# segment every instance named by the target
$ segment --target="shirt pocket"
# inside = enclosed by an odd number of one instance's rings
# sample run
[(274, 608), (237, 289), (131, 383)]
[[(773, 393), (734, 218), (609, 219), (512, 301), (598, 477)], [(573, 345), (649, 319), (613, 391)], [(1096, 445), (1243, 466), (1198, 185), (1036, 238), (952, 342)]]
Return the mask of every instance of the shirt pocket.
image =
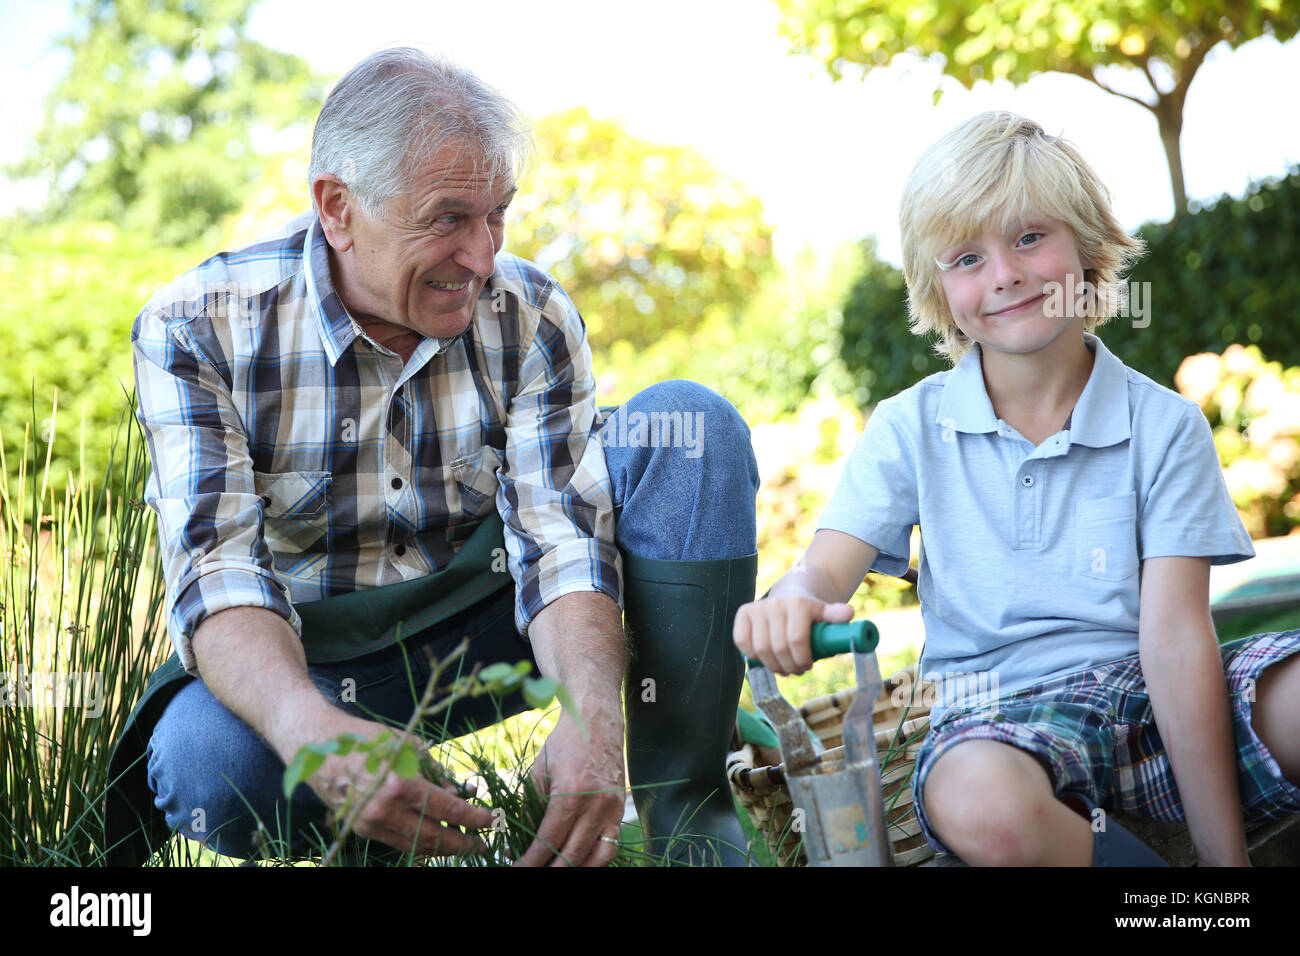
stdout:
[(1120, 582), (1137, 575), (1139, 568), (1136, 527), (1136, 493), (1130, 493), (1099, 499), (1081, 500), (1076, 503), (1076, 569), (1086, 577), (1105, 582)]
[(457, 459), (451, 463), (452, 475), (457, 484), (461, 501), (461, 519), (485, 517), (493, 508), (496, 493), (500, 486), (497, 471), (501, 466), (503, 458), (501, 451), (490, 445), (485, 445), (471, 453)]
[(254, 473), (254, 489), (262, 500), (267, 542), (272, 552), (286, 553), (307, 551), (324, 538), (328, 530), (331, 476), (329, 472)]

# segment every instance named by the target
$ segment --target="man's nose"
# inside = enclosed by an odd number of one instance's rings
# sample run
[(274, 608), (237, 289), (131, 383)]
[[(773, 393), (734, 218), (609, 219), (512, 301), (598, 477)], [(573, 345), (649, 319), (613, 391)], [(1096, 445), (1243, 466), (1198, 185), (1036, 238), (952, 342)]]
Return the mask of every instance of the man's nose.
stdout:
[(457, 257), (457, 263), (471, 270), (478, 276), (486, 278), (491, 275), (495, 267), (495, 256), (498, 245), (491, 226), (484, 220), (476, 220), (467, 225), (465, 237)]

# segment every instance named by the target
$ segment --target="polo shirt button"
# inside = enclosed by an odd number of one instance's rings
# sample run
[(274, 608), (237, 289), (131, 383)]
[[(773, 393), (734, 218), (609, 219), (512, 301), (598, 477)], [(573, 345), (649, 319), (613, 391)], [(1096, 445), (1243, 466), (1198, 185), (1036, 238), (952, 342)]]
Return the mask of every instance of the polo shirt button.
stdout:
[(401, 488), (403, 483), (401, 477), (393, 477), (391, 481), (391, 487), (396, 490)]
[(1024, 475), (1021, 480), (1022, 485), (1027, 488), (1032, 487), (1034, 483), (1034, 479), (1032, 475)]

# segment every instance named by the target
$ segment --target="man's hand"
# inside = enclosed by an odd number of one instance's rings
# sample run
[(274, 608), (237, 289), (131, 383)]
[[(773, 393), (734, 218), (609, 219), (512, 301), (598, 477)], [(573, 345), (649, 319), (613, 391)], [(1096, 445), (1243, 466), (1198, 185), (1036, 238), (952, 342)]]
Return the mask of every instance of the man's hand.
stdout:
[(621, 739), (601, 741), (601, 735), (593, 731), (589, 741), (568, 714), (560, 718), (529, 773), (539, 793), (547, 801), (545, 813), (533, 842), (517, 863), (522, 866), (554, 865), (605, 866), (615, 857), (625, 803), (625, 785)]
[[(487, 846), (479, 839), (456, 828), (480, 829), (491, 825), (494, 817), (489, 809), (470, 805), (458, 795), (452, 783), (439, 785), (420, 777), (405, 779), (388, 770), (373, 797), (360, 810), (351, 831), (361, 838), (377, 840), (402, 851), (424, 856), (483, 852)], [(367, 754), (355, 751), (347, 755), (328, 757), (307, 783), (332, 811), (346, 813), (377, 783), (377, 776), (366, 771)], [(339, 717), (325, 733), (325, 739), (347, 732), (371, 740), (390, 727), (339, 712)], [(407, 741), (422, 749), (423, 743), (407, 735)]]
[(621, 690), (628, 661), (620, 609), (614, 601), (599, 592), (575, 592), (559, 598), (540, 612), (530, 626), (529, 635), (540, 672), (565, 686), (577, 708), (588, 737), (568, 713), (562, 715), (533, 767), (531, 776), (548, 803), (534, 842), (518, 860), (518, 865), (605, 865), (613, 859), (624, 805), (623, 718)]
[[(348, 733), (372, 739), (388, 727), (348, 714), (329, 703), (311, 682), (301, 641), (283, 619), (264, 609), (242, 607), (225, 610), (205, 620), (194, 637), (194, 652), (203, 678), (215, 697), (266, 739), (284, 763), (290, 764), (301, 747)], [(363, 837), (377, 839), (400, 850), (428, 854), (482, 851), (481, 842), (452, 828), (457, 826), (480, 828), (492, 824), (491, 811), (469, 805), (445, 789), (422, 779), (404, 779), (390, 773), (358, 820), (354, 832)], [(350, 796), (355, 799), (367, 791), (376, 778), (365, 771), (366, 754), (354, 752), (344, 757), (330, 756), (308, 783), (329, 808), (336, 809)]]

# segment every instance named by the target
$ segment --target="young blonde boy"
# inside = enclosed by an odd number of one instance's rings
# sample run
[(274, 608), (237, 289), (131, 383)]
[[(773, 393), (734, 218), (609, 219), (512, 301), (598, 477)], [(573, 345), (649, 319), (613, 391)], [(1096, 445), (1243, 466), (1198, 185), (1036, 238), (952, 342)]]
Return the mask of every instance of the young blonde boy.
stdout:
[(919, 592), (927, 635), (922, 671), (940, 677), (938, 698), (913, 781), (919, 819), (930, 843), (975, 865), (1162, 865), (1160, 858), (1106, 816), (1112, 810), (1187, 823), (1201, 865), (1248, 865), (1242, 821), (1300, 812), (1300, 631), (1260, 635), (1219, 648), (1208, 608), (1209, 566), (1248, 559), (1255, 553), (1227, 494), (1208, 424), (1196, 405), (1122, 364), (1093, 333), (1122, 303), (1120, 276), (1141, 250), (1115, 220), (1106, 188), (1071, 145), (1023, 117), (1001, 112), (977, 115), (946, 135), (920, 158), (904, 190), (901, 224), (912, 330), (934, 335), (954, 366), (877, 405), (802, 560), (761, 600), (740, 608), (733, 631), (738, 647), (783, 674), (811, 667), (808, 639), (811, 622), (850, 620), (848, 601), (868, 570), (900, 575), (908, 566), (910, 528), (922, 529)]

